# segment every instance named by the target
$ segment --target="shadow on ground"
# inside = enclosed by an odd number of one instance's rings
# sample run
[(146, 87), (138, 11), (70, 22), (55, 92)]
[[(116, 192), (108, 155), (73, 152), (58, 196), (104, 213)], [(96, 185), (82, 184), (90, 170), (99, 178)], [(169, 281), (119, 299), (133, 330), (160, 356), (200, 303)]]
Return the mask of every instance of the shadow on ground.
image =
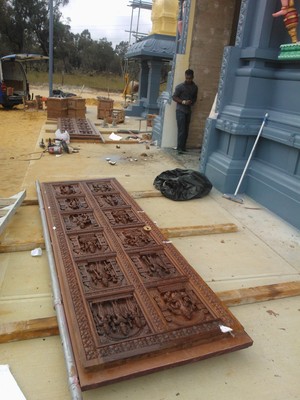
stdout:
[(164, 148), (163, 150), (168, 154), (174, 158), (178, 163), (182, 164), (183, 167), (187, 169), (191, 169), (199, 171), (200, 158), (200, 154), (201, 150), (199, 149), (192, 149), (186, 150), (188, 151), (183, 154), (177, 154), (177, 150), (173, 148)]

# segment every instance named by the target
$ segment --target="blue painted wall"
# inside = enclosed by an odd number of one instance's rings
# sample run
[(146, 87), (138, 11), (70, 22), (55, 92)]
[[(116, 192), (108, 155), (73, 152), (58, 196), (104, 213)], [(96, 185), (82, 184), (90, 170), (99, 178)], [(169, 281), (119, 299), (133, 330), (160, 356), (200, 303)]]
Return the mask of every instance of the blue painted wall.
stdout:
[[(200, 164), (200, 170), (206, 174), (216, 188), (224, 193), (234, 193), (265, 115), (269, 116), (240, 189), (240, 193), (245, 193), (293, 225), (300, 229), (300, 60), (286, 61), (278, 59), (281, 44), (291, 42), (281, 17), (275, 19), (271, 14), (281, 8), (281, 3), (273, 0), (244, 0), (242, 3), (235, 47), (225, 47), (221, 72), (216, 110), (216, 117), (207, 120)], [(296, 1), (296, 7), (300, 6)]]

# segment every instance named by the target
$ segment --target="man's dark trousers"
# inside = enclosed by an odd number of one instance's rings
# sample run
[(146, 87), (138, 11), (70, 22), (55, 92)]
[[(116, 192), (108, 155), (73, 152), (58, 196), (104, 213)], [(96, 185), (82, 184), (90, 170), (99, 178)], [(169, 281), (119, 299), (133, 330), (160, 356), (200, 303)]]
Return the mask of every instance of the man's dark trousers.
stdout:
[(189, 126), (191, 118), (191, 113), (185, 113), (179, 110), (176, 110), (176, 117), (178, 133), (177, 142), (177, 150), (180, 151), (186, 151), (186, 143), (188, 135), (189, 130)]

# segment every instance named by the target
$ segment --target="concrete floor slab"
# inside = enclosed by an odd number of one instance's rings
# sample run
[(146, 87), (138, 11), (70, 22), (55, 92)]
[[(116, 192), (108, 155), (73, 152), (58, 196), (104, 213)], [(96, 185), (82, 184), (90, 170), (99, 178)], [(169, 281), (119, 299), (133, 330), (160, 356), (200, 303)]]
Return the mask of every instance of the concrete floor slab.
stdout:
[(0, 308), (1, 322), (2, 324), (13, 323), (21, 321), (25, 321), (56, 316), (56, 313), (53, 304), (53, 298), (52, 293), (44, 293), (40, 295), (14, 296), (8, 296), (0, 298)]
[[(16, 296), (37, 295), (51, 292), (50, 280), (50, 276), (47, 261), (47, 257), (45, 253), (41, 256), (35, 257), (31, 256), (30, 252), (18, 252), (14, 253), (10, 253), (0, 254), (1, 266), (5, 271), (5, 275), (1, 285), (0, 292), (1, 296)], [(44, 277), (41, 279), (41, 275)]]
[(184, 202), (173, 201), (165, 197), (155, 198), (146, 198), (137, 200), (139, 204), (145, 211), (157, 224), (160, 228), (167, 227), (184, 227), (202, 225), (209, 225), (230, 223), (239, 224), (238, 220), (231, 215), (216, 203), (212, 208), (212, 199), (208, 196), (200, 199), (195, 199)]
[(265, 243), (295, 268), (300, 272), (300, 231), (284, 221), (273, 213), (251, 199), (250, 197), (244, 196), (244, 203), (240, 204), (224, 199), (221, 193), (214, 189), (210, 192), (210, 197), (212, 198), (233, 217), (237, 219), (241, 224), (254, 234), (257, 238)]
[[(283, 259), (278, 256), (273, 250), (250, 233), (241, 230), (240, 232), (215, 235), (208, 235), (195, 237), (177, 238), (172, 239), (173, 244), (205, 280), (213, 282), (217, 281), (242, 280), (247, 281), (256, 280), (267, 277), (272, 278), (280, 275), (291, 276), (290, 280), (294, 280), (296, 275), (300, 280), (300, 275), (297, 270)], [(250, 256), (255, 254), (255, 262), (253, 262), (254, 258)]]
[[(82, 143), (80, 153), (72, 154), (53, 155), (47, 154), (40, 159), (30, 162), (22, 187), (26, 187), (28, 199), (36, 198), (35, 181), (46, 182), (64, 180), (72, 180), (76, 175), (76, 179), (87, 179), (111, 177), (116, 177), (120, 182), (128, 191), (139, 190), (147, 190), (154, 189), (153, 184), (154, 178), (160, 173), (170, 167), (176, 167), (176, 162), (172, 160), (159, 149), (155, 148), (151, 149), (151, 156), (144, 160), (139, 155), (145, 150), (139, 144), (127, 145), (123, 152), (122, 161), (114, 145), (106, 144), (98, 144)], [(107, 157), (116, 162), (116, 165), (111, 165), (106, 159)], [(114, 157), (111, 155), (113, 150), (118, 154)], [(130, 161), (131, 158), (139, 161)], [(47, 169), (47, 174), (43, 173)]]
[(40, 257), (32, 257), (29, 250), (28, 252), (17, 252), (0, 254), (0, 307), (1, 323), (20, 321), (54, 315), (52, 300), (52, 294), (51, 281), (47, 258), (45, 251)]
[(40, 245), (43, 243), (42, 224), (41, 224), (39, 208), (35, 205), (30, 206), (21, 206), (17, 211), (14, 216), (13, 220), (8, 224), (4, 232), (0, 236), (0, 248), (4, 248), (3, 251), (9, 246), (17, 248), (28, 245), (32, 246), (36, 245)]

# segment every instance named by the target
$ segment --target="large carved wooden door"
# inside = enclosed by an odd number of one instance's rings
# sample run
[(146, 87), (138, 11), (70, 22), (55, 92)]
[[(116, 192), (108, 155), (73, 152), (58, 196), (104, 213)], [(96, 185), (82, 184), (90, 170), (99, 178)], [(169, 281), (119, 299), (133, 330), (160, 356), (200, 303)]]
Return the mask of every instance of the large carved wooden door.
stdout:
[[(128, 378), (250, 346), (252, 342), (240, 324), (170, 242), (166, 239), (151, 220), (115, 179), (109, 179), (45, 183), (41, 184), (41, 191), (54, 253), (55, 261), (62, 293), (65, 311), (81, 387), (84, 390)], [(224, 333), (221, 326), (231, 327), (232, 332)]]

